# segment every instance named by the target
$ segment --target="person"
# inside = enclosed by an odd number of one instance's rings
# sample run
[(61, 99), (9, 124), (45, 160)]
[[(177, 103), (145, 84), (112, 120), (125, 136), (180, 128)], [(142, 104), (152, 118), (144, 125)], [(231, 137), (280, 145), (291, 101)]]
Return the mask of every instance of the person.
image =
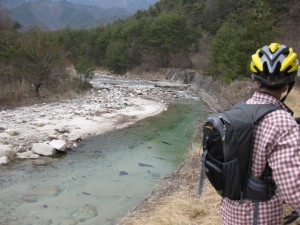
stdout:
[[(252, 79), (259, 84), (259, 90), (255, 92), (251, 98), (245, 102), (248, 104), (266, 104), (270, 103), (275, 105), (280, 108), (268, 114), (254, 127), (253, 142), (253, 152), (252, 159), (251, 174), (258, 178), (265, 179), (270, 179), (275, 182), (277, 188), (274, 196), (268, 201), (259, 202), (259, 209), (258, 213), (257, 224), (270, 225), (283, 224), (284, 213), (283, 212), (283, 202), (290, 204), (299, 214), (300, 210), (300, 134), (299, 127), (292, 115), (292, 111), (284, 104), (284, 100), (293, 87), (299, 64), (297, 58), (297, 54), (293, 52), (293, 49), (278, 43), (272, 43), (259, 49), (252, 56), (252, 60), (250, 66), (252, 73)], [(227, 225), (253, 224), (254, 208), (254, 202), (249, 200), (232, 200), (223, 196), (220, 207), (222, 224)], [(263, 176), (265, 168), (271, 168), (271, 173), (267, 176)]]

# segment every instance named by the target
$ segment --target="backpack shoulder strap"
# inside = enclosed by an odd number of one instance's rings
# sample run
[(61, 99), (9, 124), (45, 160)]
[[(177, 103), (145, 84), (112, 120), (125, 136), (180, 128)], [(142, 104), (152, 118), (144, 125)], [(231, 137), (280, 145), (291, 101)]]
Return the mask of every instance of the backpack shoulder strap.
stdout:
[(203, 154), (201, 158), (201, 162), (200, 175), (199, 186), (198, 191), (198, 195), (202, 195), (203, 188), (204, 184), (205, 170), (205, 163), (207, 152), (206, 150), (204, 153), (203, 151)]
[(280, 108), (273, 104), (248, 104), (244, 102), (238, 102), (233, 108), (239, 109), (237, 108), (239, 108), (245, 111), (249, 115), (253, 122), (255, 124), (267, 114)]

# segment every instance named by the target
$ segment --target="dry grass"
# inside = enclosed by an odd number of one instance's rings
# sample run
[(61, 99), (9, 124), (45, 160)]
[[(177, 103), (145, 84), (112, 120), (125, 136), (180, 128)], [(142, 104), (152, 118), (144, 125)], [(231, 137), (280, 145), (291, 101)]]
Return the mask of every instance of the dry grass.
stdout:
[(2, 84), (0, 87), (0, 103), (3, 108), (4, 105), (11, 106), (16, 106), (16, 104), (24, 99), (30, 95), (30, 93), (28, 93), (28, 89), (30, 89), (30, 86), (25, 82), (13, 82), (15, 83), (11, 83), (11, 85), (6, 85)]
[(206, 205), (207, 205), (203, 200), (201, 201), (194, 196), (190, 195), (183, 191), (179, 192), (173, 194), (175, 195), (165, 197), (161, 199), (159, 204), (150, 212), (145, 215), (138, 217), (134, 220), (123, 224), (142, 225), (188, 225), (199, 224), (212, 225), (219, 224), (220, 220), (218, 216), (212, 216), (214, 213), (216, 207), (218, 207), (218, 203), (214, 202), (211, 202), (207, 208)]
[(220, 218), (218, 214), (218, 210), (220, 198), (213, 189), (208, 182), (205, 182), (204, 191), (205, 195), (201, 196), (197, 195), (197, 191), (199, 180), (199, 167), (200, 163), (199, 158), (199, 145), (193, 147), (183, 164), (179, 168), (179, 169), (164, 179), (161, 184), (154, 188), (151, 194), (130, 214), (119, 223), (123, 225), (190, 225), (197, 224), (214, 225), (220, 223)]
[(156, 69), (151, 68), (151, 69), (146, 65), (142, 65), (138, 67), (137, 67), (132, 70), (127, 72), (125, 75), (130, 78), (138, 78), (150, 80), (161, 80), (165, 78), (165, 75), (158, 69), (154, 70)]
[(7, 109), (16, 107), (29, 105), (47, 102), (45, 103), (54, 102), (63, 99), (71, 99), (77, 97), (83, 90), (82, 86), (82, 82), (76, 80), (70, 81), (62, 82), (54, 85), (42, 85), (40, 93), (40, 97), (36, 97), (36, 94), (33, 86), (24, 81), (18, 82), (14, 82), (11, 86), (3, 84), (2, 87), (0, 84), (0, 109)]

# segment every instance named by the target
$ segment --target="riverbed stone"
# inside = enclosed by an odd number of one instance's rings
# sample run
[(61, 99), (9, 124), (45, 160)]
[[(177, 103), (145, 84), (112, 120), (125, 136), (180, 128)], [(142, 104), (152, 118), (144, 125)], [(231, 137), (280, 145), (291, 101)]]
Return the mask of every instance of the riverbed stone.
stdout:
[(7, 128), (6, 133), (9, 133), (7, 134), (11, 136), (15, 136), (19, 135), (19, 132), (15, 131), (17, 130), (12, 129), (8, 129)]
[(45, 166), (49, 163), (44, 160), (40, 159), (37, 159), (32, 161), (32, 165), (37, 166)]
[(23, 152), (17, 153), (17, 157), (20, 159), (30, 159), (30, 157), (34, 154), (33, 151), (25, 151), (27, 152)]
[(82, 138), (80, 134), (73, 134), (69, 137), (69, 141), (80, 141)]
[(40, 156), (41, 155), (35, 154), (34, 153), (30, 155), (29, 159), (38, 159)]
[(36, 196), (28, 195), (27, 196), (23, 196), (22, 199), (24, 202), (32, 203), (37, 202), (37, 197)]
[(54, 196), (58, 195), (59, 191), (59, 188), (56, 186), (41, 186), (39, 187), (30, 188), (32, 189), (30, 191), (31, 195), (36, 196)]
[(56, 150), (65, 152), (67, 148), (67, 144), (65, 140), (53, 140), (48, 144), (51, 146), (55, 148)]
[(0, 144), (0, 157), (5, 156), (9, 158), (10, 158), (16, 155), (16, 149), (15, 151), (11, 145), (6, 145)]
[(70, 133), (70, 130), (68, 128), (64, 127), (57, 127), (59, 128), (55, 128), (55, 131), (59, 133)]
[(46, 143), (36, 143), (32, 145), (32, 151), (37, 154), (45, 156), (52, 156), (57, 153), (56, 152), (55, 148)]
[(96, 217), (98, 214), (97, 208), (94, 206), (90, 204), (86, 204), (82, 206), (77, 208), (72, 212), (71, 217), (73, 219), (74, 219), (80, 223), (83, 223), (87, 221), (92, 218)]
[(142, 163), (138, 163), (139, 166), (144, 167), (155, 167), (153, 165)]
[(9, 162), (9, 160), (7, 156), (1, 156), (0, 159), (0, 166), (3, 165), (7, 165)]
[(119, 174), (121, 176), (128, 175), (128, 172), (124, 171), (120, 171)]
[(157, 172), (153, 172), (149, 170), (147, 170), (147, 173), (152, 174), (150, 175), (154, 178), (159, 178), (162, 176)]
[(0, 133), (4, 132), (6, 129), (6, 127), (4, 125), (0, 124)]

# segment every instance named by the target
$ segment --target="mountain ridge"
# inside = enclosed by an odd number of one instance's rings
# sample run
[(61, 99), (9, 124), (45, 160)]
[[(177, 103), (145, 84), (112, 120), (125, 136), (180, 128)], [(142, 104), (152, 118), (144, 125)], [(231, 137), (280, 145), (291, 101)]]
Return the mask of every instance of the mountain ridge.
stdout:
[(118, 19), (123, 19), (131, 15), (139, 9), (144, 9), (154, 4), (158, 0), (117, 0), (112, 3), (108, 0), (90, 0), (88, 1), (78, 0), (6, 0), (0, 0), (0, 7), (6, 8), (12, 20), (19, 22), (21, 24), (23, 31), (33, 26), (37, 26), (44, 30), (55, 30), (64, 28), (87, 29), (108, 24)]

